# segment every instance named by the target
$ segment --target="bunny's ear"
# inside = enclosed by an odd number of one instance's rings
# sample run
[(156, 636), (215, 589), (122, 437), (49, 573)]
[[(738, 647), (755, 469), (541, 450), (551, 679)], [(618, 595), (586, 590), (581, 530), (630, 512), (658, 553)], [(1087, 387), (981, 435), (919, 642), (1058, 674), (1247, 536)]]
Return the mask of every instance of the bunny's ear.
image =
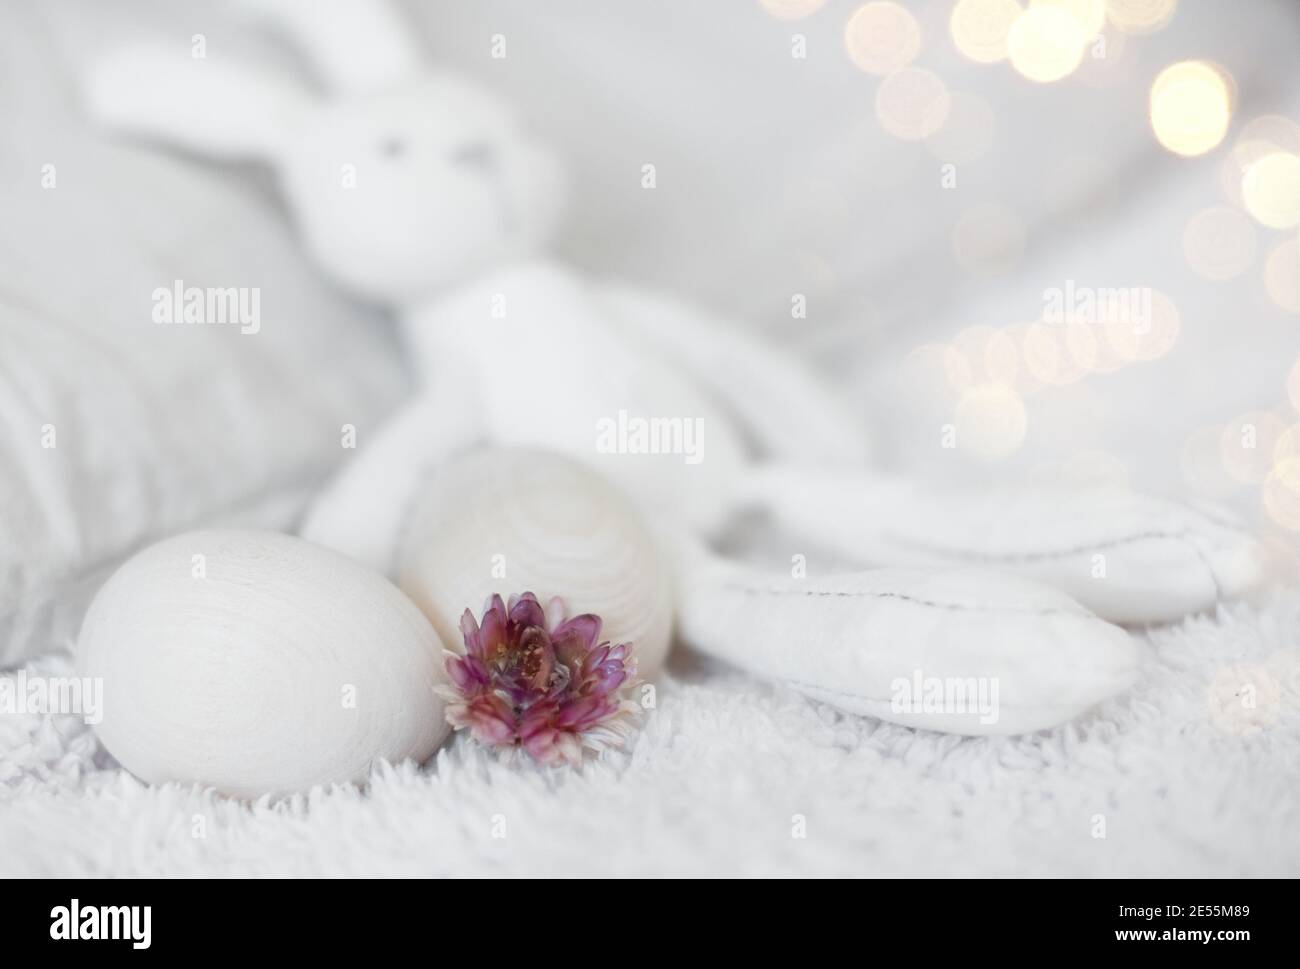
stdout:
[(676, 618), (679, 635), (691, 647), (854, 714), (867, 715), (909, 726), (970, 735), (1027, 733), (1064, 723), (1093, 705), (1128, 688), (1137, 677), (1141, 653), (1126, 631), (1104, 622), (1055, 589), (998, 572), (969, 569), (880, 569), (816, 578), (765, 575), (755, 567), (717, 558), (687, 538), (677, 542), (678, 588)]
[(418, 71), (421, 59), (407, 26), (388, 0), (240, 0), (241, 5), (252, 15), (277, 26), (310, 58), (321, 80), (332, 92), (342, 94), (366, 94), (393, 85)]
[(91, 115), (106, 126), (167, 142), (222, 159), (269, 158), (276, 156), (309, 106), (309, 96), (286, 79), (220, 60), (189, 57), (188, 50), (150, 41), (119, 49), (92, 65), (87, 81), (86, 95)]

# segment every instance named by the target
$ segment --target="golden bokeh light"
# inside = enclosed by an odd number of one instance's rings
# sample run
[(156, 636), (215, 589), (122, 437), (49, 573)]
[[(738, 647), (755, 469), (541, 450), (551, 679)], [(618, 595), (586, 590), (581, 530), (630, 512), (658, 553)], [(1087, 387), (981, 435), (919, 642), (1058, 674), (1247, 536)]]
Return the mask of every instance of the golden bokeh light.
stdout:
[(940, 162), (962, 165), (973, 163), (986, 154), (993, 142), (996, 125), (995, 113), (987, 101), (976, 95), (962, 90), (951, 93), (948, 115), (942, 127), (925, 139), (926, 146)]
[[(1268, 147), (1270, 151), (1289, 151), (1294, 155), (1300, 155), (1300, 125), (1281, 114), (1261, 114), (1260, 118), (1252, 118), (1242, 126), (1242, 131), (1235, 140), (1240, 144), (1248, 144), (1257, 143)], [(1266, 151), (1259, 156), (1265, 155)]]
[(1126, 362), (1146, 362), (1158, 359), (1171, 351), (1176, 344), (1181, 330), (1180, 314), (1172, 299), (1158, 289), (1142, 290), (1150, 297), (1140, 301), (1141, 306), (1134, 311), (1109, 315), (1103, 321), (1103, 329), (1106, 341), (1117, 356)]
[(1258, 143), (1271, 147), (1271, 150), (1285, 151), (1294, 154), (1300, 154), (1300, 124), (1286, 117), (1279, 115), (1264, 115), (1253, 119), (1244, 125), (1238, 137), (1238, 144)]
[(987, 203), (971, 208), (960, 217), (952, 232), (951, 245), (955, 257), (962, 267), (973, 273), (989, 276), (1008, 272), (1018, 263), (1023, 253), (1026, 241), (1026, 230), (1022, 222), (1013, 212), (996, 203)]
[(926, 138), (940, 130), (948, 116), (951, 100), (947, 87), (939, 76), (930, 71), (918, 68), (906, 68), (889, 75), (881, 81), (876, 91), (875, 106), (878, 120), (886, 132), (903, 140), (914, 141)]
[(1232, 107), (1232, 90), (1227, 75), (1220, 68), (1203, 61), (1183, 61), (1169, 66), (1157, 76), (1150, 90), (1150, 120), (1153, 131), (1160, 144), (1176, 154), (1189, 157), (1204, 154), (1218, 145), (1226, 135), (1230, 123)]
[(1265, 264), (1264, 277), (1266, 289), (1271, 300), (1280, 308), (1291, 314), (1300, 314), (1300, 240), (1294, 237), (1281, 242), (1272, 250)]
[(1018, 0), (958, 0), (953, 9), (949, 21), (950, 34), (957, 49), (966, 57), (978, 63), (994, 63), (1006, 59), (1008, 52), (1008, 37), (1012, 26), (1023, 11)]
[(890, 0), (877, 0), (857, 8), (846, 23), (844, 34), (845, 46), (852, 61), (860, 70), (877, 75), (888, 75), (907, 67), (921, 51), (921, 30), (916, 18), (904, 7)]
[(1272, 456), (1274, 464), (1280, 464), (1286, 461), (1300, 458), (1300, 424), (1295, 424), (1287, 428), (1278, 437), (1275, 443)]
[(801, 19), (810, 15), (823, 7), (827, 0), (759, 0), (761, 7), (772, 16), (777, 19), (791, 21)]
[(1021, 364), (1018, 346), (1010, 334), (1002, 330), (993, 330), (984, 346), (983, 355), (985, 370), (990, 380), (1012, 386), (1020, 377)]
[(1237, 481), (1249, 484), (1261, 484), (1274, 468), (1274, 453), (1279, 440), (1288, 429), (1286, 423), (1276, 414), (1266, 411), (1252, 411), (1229, 421), (1222, 430), (1220, 441), (1221, 459), (1228, 473)]
[(1046, 323), (1041, 321), (1028, 324), (1023, 333), (1020, 348), (1021, 358), (1027, 371), (1039, 382), (1046, 385), (1063, 386), (1077, 382), (1087, 374), (1087, 369), (1080, 361), (1081, 341), (1076, 337), (1072, 346), (1067, 333), (1068, 324)]
[(1027, 429), (1027, 414), (1022, 398), (1011, 388), (997, 382), (975, 385), (963, 394), (957, 406), (955, 416), (956, 440), (958, 448), (966, 453), (985, 460), (994, 460), (1005, 457), (1016, 451), (1023, 444)]
[(1097, 330), (1093, 325), (1068, 319), (1061, 327), (1064, 334), (1064, 340), (1067, 351), (1081, 373), (1085, 374), (1114, 368), (1103, 368), (1101, 357), (1103, 346), (1098, 339)]
[(974, 363), (963, 350), (951, 345), (946, 345), (943, 364), (947, 385), (960, 395), (970, 389), (977, 381), (977, 373)]
[(1130, 334), (1133, 324), (1126, 318), (1121, 315), (1103, 315), (1096, 327), (1096, 342), (1097, 346), (1092, 369), (1098, 373), (1111, 373), (1137, 361)]
[(1040, 83), (1048, 83), (1060, 80), (1076, 70), (1081, 62), (1088, 37), (1078, 19), (1064, 9), (1056, 6), (1031, 6), (1017, 18), (1008, 35), (1008, 57), (1015, 70), (1028, 79)]
[(1032, 326), (1040, 324), (1016, 323), (999, 330), (995, 340), (991, 341), (988, 353), (991, 359), (991, 370), (1000, 374), (1013, 373), (1010, 379), (1004, 376), (997, 378), (1010, 385), (1024, 397), (1028, 397), (1040, 391), (1047, 384), (1030, 367), (1025, 355), (1026, 340)]
[(1006, 333), (988, 325), (975, 325), (962, 330), (950, 343), (947, 364), (950, 384), (959, 392), (964, 392), (976, 384), (987, 383), (998, 383), (1011, 386), (1016, 379), (1020, 364), (1018, 351), (1014, 343)]
[(1263, 504), (1268, 515), (1275, 523), (1290, 531), (1300, 531), (1300, 459), (1291, 459), (1279, 463), (1271, 471), (1265, 481), (1262, 490)]
[(1042, 384), (1063, 386), (1075, 383), (1090, 374), (1107, 374), (1131, 364), (1155, 360), (1169, 353), (1177, 343), (1181, 328), (1180, 316), (1176, 306), (1166, 294), (1146, 286), (1096, 290), (1092, 303), (1068, 309), (1063, 320), (1046, 317), (1025, 327), (1014, 327), (1005, 332), (1018, 349), (1023, 374)]
[(1228, 201), (1243, 208), (1245, 204), (1242, 192), (1242, 183), (1247, 172), (1254, 163), (1274, 152), (1284, 152), (1300, 156), (1300, 124), (1278, 115), (1265, 115), (1252, 120), (1243, 127), (1223, 165), (1222, 174), (1223, 190)]
[(1300, 225), (1300, 156), (1285, 151), (1274, 151), (1253, 162), (1245, 172), (1242, 184), (1242, 200), (1248, 212), (1262, 224), (1271, 228), (1284, 229)]
[(1121, 30), (1130, 33), (1150, 33), (1163, 28), (1174, 16), (1177, 6), (1177, 0), (1106, 0), (1106, 14), (1109, 21)]
[(1192, 217), (1185, 228), (1182, 239), (1185, 258), (1192, 269), (1204, 278), (1214, 281), (1224, 281), (1240, 275), (1249, 269), (1254, 262), (1257, 252), (1257, 230), (1251, 220), (1237, 210), (1224, 206), (1217, 206), (1203, 210)]

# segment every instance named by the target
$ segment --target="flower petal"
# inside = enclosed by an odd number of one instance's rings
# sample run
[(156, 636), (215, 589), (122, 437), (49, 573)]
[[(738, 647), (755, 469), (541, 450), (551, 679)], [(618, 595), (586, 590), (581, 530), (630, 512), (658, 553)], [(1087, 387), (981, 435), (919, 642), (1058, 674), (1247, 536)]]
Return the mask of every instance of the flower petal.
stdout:
[(602, 625), (602, 619), (594, 614), (586, 613), (571, 618), (561, 624), (552, 635), (557, 641), (575, 634), (589, 652), (597, 645)]
[(528, 627), (535, 626), (545, 628), (545, 614), (539, 602), (530, 592), (522, 596), (512, 597), (509, 613), (509, 621), (522, 627)]
[(547, 629), (554, 635), (555, 630), (562, 624), (567, 614), (567, 607), (563, 599), (557, 595), (549, 599), (545, 607), (545, 613)]
[[(491, 609), (485, 613), (479, 632), (480, 655), (489, 666), (498, 665), (503, 661), (508, 649), (508, 629), (504, 607), (500, 610)], [(499, 597), (495, 597), (499, 603)]]
[(460, 620), (459, 626), (467, 652), (472, 653), (479, 653), (479, 627), (471, 610), (467, 608), (463, 613)]
[(496, 696), (487, 695), (478, 698), (469, 705), (466, 715), (467, 722), (472, 734), (479, 742), (493, 746), (513, 743), (515, 739), (513, 712), (508, 704)]
[(564, 760), (564, 754), (558, 743), (561, 733), (549, 727), (536, 733), (531, 737), (523, 742), (523, 748), (534, 760), (546, 766), (556, 766)]
[(568, 732), (562, 732), (557, 737), (557, 745), (560, 750), (562, 760), (574, 766), (580, 765), (582, 760), (582, 743), (580, 737), (574, 733)]
[(593, 689), (593, 694), (603, 696), (617, 690), (629, 677), (627, 671), (619, 664), (605, 664), (601, 668)]
[(449, 677), (458, 689), (465, 690), (472, 684), (473, 678), (463, 659), (457, 656), (447, 656), (444, 661), (444, 667)]

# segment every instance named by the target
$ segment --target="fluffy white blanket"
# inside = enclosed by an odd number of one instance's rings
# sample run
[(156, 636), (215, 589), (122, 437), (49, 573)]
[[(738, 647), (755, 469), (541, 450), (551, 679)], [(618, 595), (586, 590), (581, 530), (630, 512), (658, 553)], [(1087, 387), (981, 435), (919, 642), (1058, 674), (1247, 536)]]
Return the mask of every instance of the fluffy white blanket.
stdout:
[[(0, 873), (30, 875), (297, 874), (304, 875), (742, 874), (961, 875), (1297, 875), (1300, 868), (1300, 598), (1298, 589), (1261, 608), (1239, 605), (1147, 634), (1143, 676), (1137, 688), (1065, 728), (1022, 737), (965, 739), (856, 718), (679, 652), (633, 747), (576, 770), (509, 769), (459, 736), (425, 766), (380, 767), (365, 791), (348, 786), (278, 803), (243, 804), (175, 785), (148, 787), (115, 766), (79, 719), (0, 713)], [(49, 676), (67, 671), (67, 660), (55, 656), (27, 668)], [(1254, 687), (1254, 706), (1239, 703), (1242, 682)]]

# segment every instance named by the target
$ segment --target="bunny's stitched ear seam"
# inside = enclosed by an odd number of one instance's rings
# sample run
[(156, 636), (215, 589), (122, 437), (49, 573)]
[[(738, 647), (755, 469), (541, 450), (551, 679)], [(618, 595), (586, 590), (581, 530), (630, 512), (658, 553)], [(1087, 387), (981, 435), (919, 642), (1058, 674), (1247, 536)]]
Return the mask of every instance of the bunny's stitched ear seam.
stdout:
[(284, 78), (220, 59), (191, 57), (187, 48), (152, 40), (120, 48), (94, 63), (87, 77), (85, 93), (88, 109), (94, 119), (108, 127), (172, 144), (221, 159), (273, 158), (292, 134), (300, 117), (309, 108), (309, 95)]

